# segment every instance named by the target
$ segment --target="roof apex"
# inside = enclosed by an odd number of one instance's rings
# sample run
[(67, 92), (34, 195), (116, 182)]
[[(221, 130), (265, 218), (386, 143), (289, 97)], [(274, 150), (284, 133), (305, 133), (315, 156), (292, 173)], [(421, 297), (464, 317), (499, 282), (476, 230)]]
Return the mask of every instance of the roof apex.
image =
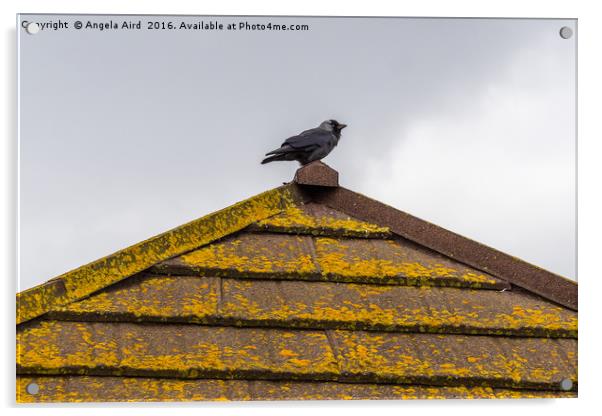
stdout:
[(315, 161), (303, 166), (297, 170), (293, 181), (300, 185), (305, 185), (325, 187), (339, 187), (338, 179), (339, 173), (327, 165), (320, 161)]

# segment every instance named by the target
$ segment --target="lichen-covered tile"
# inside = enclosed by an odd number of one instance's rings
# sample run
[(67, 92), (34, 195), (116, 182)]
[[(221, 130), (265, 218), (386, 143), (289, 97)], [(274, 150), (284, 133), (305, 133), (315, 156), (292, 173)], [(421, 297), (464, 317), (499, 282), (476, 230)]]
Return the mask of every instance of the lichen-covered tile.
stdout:
[(68, 301), (65, 285), (62, 279), (54, 279), (24, 291), (16, 295), (17, 311), (17, 322), (23, 322), (38, 316)]
[(204, 322), (209, 318), (215, 317), (217, 313), (218, 292), (219, 282), (217, 278), (190, 276), (164, 276), (141, 274), (111, 286), (87, 298), (56, 309), (47, 315), (52, 318), (88, 320), (166, 321)]
[(320, 328), (364, 329), (390, 331), (455, 333), (563, 337), (577, 337), (577, 313), (523, 292), (463, 289), (440, 287), (421, 287), (297, 281), (280, 281), (223, 279), (220, 317), (243, 325), (263, 325)]
[(506, 388), (526, 388), (560, 390), (562, 381), (569, 378), (575, 387), (577, 383), (577, 341), (572, 339), (560, 339), (451, 335), (382, 333), (338, 330), (331, 333), (339, 359), (342, 372), (351, 380), (450, 385), (483, 385)]
[(389, 228), (359, 220), (323, 205), (312, 203), (307, 204), (298, 206), (293, 206), (279, 214), (257, 222), (251, 229), (298, 234), (305, 234), (331, 236), (343, 236), (365, 238), (378, 238), (389, 237), (391, 234)]
[[(510, 389), (494, 389), (487, 387), (451, 387), (381, 384), (259, 380), (182, 379), (133, 377), (50, 376), (22, 376), (17, 378), (17, 403), (69, 402), (140, 402), (227, 401), (266, 400), (378, 400), (433, 399), (525, 398), (574, 397), (576, 392), (541, 391)], [(35, 394), (27, 393), (27, 386), (34, 382), (40, 390)]]
[(154, 270), (171, 273), (186, 274), (195, 273), (222, 276), (259, 277), (268, 275), (274, 277), (296, 276), (301, 277), (317, 273), (312, 254), (313, 248), (311, 237), (279, 234), (271, 234), (241, 233), (155, 266)]
[(491, 289), (509, 288), (509, 284), (505, 282), (407, 242), (391, 240), (348, 238), (332, 238), (266, 233), (249, 233), (245, 232), (230, 237), (173, 259), (155, 265), (150, 271), (160, 273), (190, 275), (195, 274), (247, 278), (338, 281), (364, 283), (430, 286), (452, 286)]
[(362, 277), (363, 281), (375, 283), (394, 283), (414, 285), (438, 285), (481, 288), (500, 288), (508, 287), (507, 283), (459, 263), (409, 242), (401, 239), (392, 240), (339, 239), (319, 237), (315, 239), (318, 264), (323, 275), (352, 278)]
[(317, 380), (334, 378), (339, 371), (326, 335), (321, 331), (296, 331), (273, 329), (223, 327), (182, 324), (147, 324), (84, 322), (39, 321), (25, 325), (17, 332), (17, 373), (22, 374), (72, 374), (154, 376), (191, 378), (296, 378)]

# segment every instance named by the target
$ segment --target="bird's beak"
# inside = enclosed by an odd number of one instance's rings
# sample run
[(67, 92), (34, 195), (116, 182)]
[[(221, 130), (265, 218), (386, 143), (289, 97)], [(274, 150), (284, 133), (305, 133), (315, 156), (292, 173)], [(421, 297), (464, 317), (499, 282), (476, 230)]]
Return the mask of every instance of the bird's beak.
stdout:
[(341, 130), (345, 128), (346, 127), (348, 126), (345, 124), (339, 124), (339, 130)]

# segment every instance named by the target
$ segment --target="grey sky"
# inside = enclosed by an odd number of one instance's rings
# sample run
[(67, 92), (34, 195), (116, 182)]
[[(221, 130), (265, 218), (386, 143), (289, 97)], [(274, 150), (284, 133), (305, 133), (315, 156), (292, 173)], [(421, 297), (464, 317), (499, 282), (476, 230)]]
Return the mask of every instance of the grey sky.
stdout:
[[(39, 22), (67, 20), (71, 29), (28, 34), (19, 29), (20, 55), (20, 291), (95, 259), (290, 180), (298, 166), (293, 163), (258, 165), (263, 155), (287, 137), (331, 117), (348, 124), (338, 148), (324, 160), (339, 172), (342, 185), (567, 277), (575, 279), (575, 68), (576, 36), (564, 41), (557, 32), (564, 25), (577, 29), (574, 20), (224, 17), (119, 17), (22, 15), (20, 19)], [(309, 32), (145, 30), (147, 21), (228, 22), (309, 24)], [(101, 22), (142, 21), (142, 31), (72, 29), (75, 20)]]

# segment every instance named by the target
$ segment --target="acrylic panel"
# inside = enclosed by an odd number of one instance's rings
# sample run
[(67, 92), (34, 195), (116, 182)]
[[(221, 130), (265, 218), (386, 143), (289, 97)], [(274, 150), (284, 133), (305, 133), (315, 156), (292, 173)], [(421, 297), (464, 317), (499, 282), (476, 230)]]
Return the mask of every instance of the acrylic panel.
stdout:
[(17, 306), (17, 402), (102, 402), (576, 397), (577, 393), (576, 154), (576, 19), (411, 18), (264, 16), (40, 15), (17, 15), (18, 51), (19, 215)]

